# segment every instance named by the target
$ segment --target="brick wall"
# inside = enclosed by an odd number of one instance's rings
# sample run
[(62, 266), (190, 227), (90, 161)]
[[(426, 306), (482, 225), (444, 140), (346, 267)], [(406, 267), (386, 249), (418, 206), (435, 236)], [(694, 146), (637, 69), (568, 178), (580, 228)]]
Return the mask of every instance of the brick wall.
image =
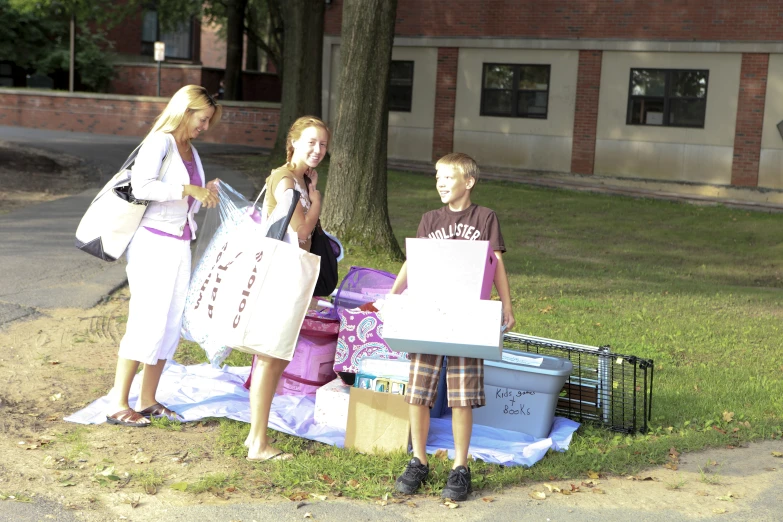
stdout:
[[(783, 40), (783, 0), (754, 1), (748, 0), (553, 0), (427, 0), (398, 0), (396, 24), (396, 35), (405, 36), (572, 38), (693, 40), (722, 41), (768, 41)], [(325, 35), (340, 35), (342, 0), (334, 0), (326, 9)]]
[(205, 67), (225, 69), (226, 59), (226, 41), (221, 39), (217, 36), (218, 26), (212, 25), (202, 22), (201, 27), (201, 62)]
[[(224, 70), (195, 66), (162, 65), (161, 70), (161, 96), (165, 97), (170, 96), (181, 87), (189, 84), (202, 85), (212, 94), (217, 92), (220, 79), (224, 78)], [(120, 64), (115, 66), (115, 76), (110, 85), (109, 92), (113, 94), (141, 96), (157, 96), (157, 64)], [(281, 84), (279, 76), (275, 74), (243, 71), (242, 75), (243, 83), (243, 95), (244, 101), (255, 101), (278, 103), (281, 99)]]
[(580, 174), (593, 174), (600, 87), (602, 55), (602, 51), (585, 50), (579, 52), (579, 57), (572, 150), (571, 171)]
[[(4, 125), (116, 135), (144, 136), (151, 126), (154, 119), (165, 107), (166, 101), (125, 96), (101, 95), (92, 96), (83, 94), (25, 92), (19, 93), (9, 89), (0, 89), (0, 125)], [(271, 148), (276, 137), (280, 107), (255, 104), (230, 103), (224, 106), (223, 117), (219, 125), (213, 127), (203, 139), (210, 142), (250, 145)]]
[[(157, 96), (157, 78), (158, 70), (156, 64), (124, 64), (114, 66), (115, 76), (110, 83), (109, 92), (115, 94), (142, 96)], [(191, 84), (202, 85), (202, 75), (201, 68), (197, 66), (190, 67), (161, 65), (161, 87), (160, 96), (167, 97), (172, 95), (182, 86)]]
[(731, 185), (750, 186), (756, 187), (758, 183), (759, 163), (769, 61), (769, 55), (760, 53), (746, 53), (742, 56), (734, 148)]
[(437, 161), (441, 157), (453, 151), (454, 120), (459, 48), (438, 48), (436, 89), (434, 116), (433, 143), (433, 161)]
[(115, 44), (113, 51), (120, 54), (137, 55), (141, 55), (142, 37), (142, 13), (140, 9), (137, 13), (129, 15), (118, 24), (112, 27), (107, 33), (107, 39)]

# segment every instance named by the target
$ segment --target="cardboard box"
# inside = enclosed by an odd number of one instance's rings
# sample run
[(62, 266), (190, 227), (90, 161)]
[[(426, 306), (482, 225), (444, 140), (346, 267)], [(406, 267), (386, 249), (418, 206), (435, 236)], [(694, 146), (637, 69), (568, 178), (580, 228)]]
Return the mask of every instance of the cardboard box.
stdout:
[(498, 301), (488, 301), (462, 298), (458, 299), (440, 299), (424, 298), (411, 295), (388, 295), (383, 310), (385, 321), (383, 336), (388, 346), (395, 351), (441, 355), (471, 357), (492, 360), (502, 360), (502, 304)]
[(548, 438), (551, 430), (559, 394), (573, 369), (572, 362), (565, 358), (505, 350), (502, 361), (486, 361), (484, 369), (484, 376), (486, 403), (485, 407), (473, 409), (473, 422), (477, 424), (529, 434), (537, 438)]
[(323, 424), (345, 430), (347, 425), (350, 393), (351, 387), (343, 383), (341, 379), (337, 378), (318, 389), (315, 394), (314, 422), (317, 424)]
[(402, 395), (378, 392), (359, 388), (351, 387), (345, 441), (345, 448), (353, 448), (363, 453), (382, 453), (402, 450), (408, 451), (410, 443), (410, 427), (408, 406)]
[(488, 241), (474, 241), (413, 238), (406, 238), (406, 245), (408, 293), (415, 296), (490, 300), (497, 263), (497, 259)]

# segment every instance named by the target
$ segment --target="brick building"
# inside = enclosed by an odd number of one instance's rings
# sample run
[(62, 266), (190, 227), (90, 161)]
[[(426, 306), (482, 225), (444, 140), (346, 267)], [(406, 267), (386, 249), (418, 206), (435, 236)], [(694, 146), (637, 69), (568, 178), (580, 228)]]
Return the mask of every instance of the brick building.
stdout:
[[(783, 189), (783, 140), (776, 126), (783, 117), (783, 96), (777, 91), (783, 77), (783, 0), (645, 0), (516, 0), (398, 0), (391, 83), (388, 149), (391, 158), (429, 162), (454, 149), (473, 155), (481, 165), (635, 178)], [(328, 120), (334, 116), (338, 100), (342, 0), (332, 0), (326, 9), (324, 59), (324, 116)]]
[[(226, 43), (217, 36), (218, 28), (195, 19), (182, 25), (174, 32), (165, 33), (160, 30), (156, 11), (152, 9), (141, 9), (135, 14), (129, 16), (108, 32), (107, 39), (113, 42), (118, 58), (114, 66), (115, 74), (109, 89), (110, 93), (153, 96), (157, 94), (158, 69), (153, 57), (154, 41), (164, 41), (166, 58), (161, 67), (161, 96), (171, 96), (180, 86), (191, 83), (201, 85), (213, 92), (218, 92), (219, 81), (223, 78), (226, 59)], [(243, 71), (243, 100), (248, 101), (280, 102), (281, 88), (278, 74), (255, 71)]]

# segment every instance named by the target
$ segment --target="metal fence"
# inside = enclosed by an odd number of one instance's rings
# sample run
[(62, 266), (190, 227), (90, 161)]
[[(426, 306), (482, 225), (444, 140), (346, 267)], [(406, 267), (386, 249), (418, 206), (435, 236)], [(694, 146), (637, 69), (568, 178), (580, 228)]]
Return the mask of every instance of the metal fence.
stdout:
[(560, 357), (570, 360), (573, 365), (573, 371), (560, 394), (556, 408), (556, 414), (579, 422), (600, 424), (612, 430), (627, 433), (646, 433), (651, 415), (653, 375), (654, 365), (652, 360), (612, 353), (608, 346), (596, 347), (507, 332), (504, 336), (504, 347), (525, 352)]

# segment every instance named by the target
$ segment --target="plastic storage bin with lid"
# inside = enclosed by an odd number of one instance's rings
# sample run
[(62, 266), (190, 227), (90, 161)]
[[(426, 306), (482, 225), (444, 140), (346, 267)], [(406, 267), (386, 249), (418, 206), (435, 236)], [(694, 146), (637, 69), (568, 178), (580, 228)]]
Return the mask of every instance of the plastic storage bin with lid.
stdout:
[(555, 410), (560, 392), (573, 369), (572, 363), (567, 359), (504, 349), (501, 361), (484, 361), (484, 378), (486, 405), (473, 410), (473, 420), (476, 424), (525, 433), (537, 438), (545, 438), (549, 436), (554, 419)]

